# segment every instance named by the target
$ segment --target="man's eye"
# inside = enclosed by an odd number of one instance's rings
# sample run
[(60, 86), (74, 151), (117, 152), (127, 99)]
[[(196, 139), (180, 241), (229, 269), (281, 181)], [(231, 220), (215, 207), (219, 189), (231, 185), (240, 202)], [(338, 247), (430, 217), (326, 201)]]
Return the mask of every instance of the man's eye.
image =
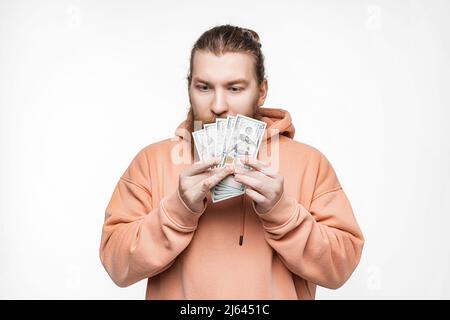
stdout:
[(243, 90), (241, 87), (232, 87), (229, 89), (233, 92), (239, 92)]
[(201, 91), (207, 91), (208, 90), (208, 86), (206, 85), (197, 85), (197, 88)]

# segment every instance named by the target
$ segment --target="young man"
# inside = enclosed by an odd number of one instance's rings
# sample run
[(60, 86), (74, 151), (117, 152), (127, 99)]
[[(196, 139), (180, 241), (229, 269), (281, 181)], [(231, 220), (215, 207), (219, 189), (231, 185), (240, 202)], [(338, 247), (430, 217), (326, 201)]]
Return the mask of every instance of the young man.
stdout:
[[(330, 163), (317, 149), (293, 140), (294, 130), (289, 113), (280, 109), (262, 108), (268, 91), (268, 84), (264, 72), (264, 60), (258, 35), (252, 30), (226, 25), (213, 28), (202, 35), (192, 49), (188, 85), (190, 108), (187, 119), (176, 130), (177, 139), (169, 139), (147, 146), (138, 153), (120, 179), (107, 207), (101, 242), (100, 255), (103, 265), (115, 283), (123, 288), (143, 279), (148, 279), (146, 299), (315, 299), (316, 284), (329, 288), (337, 288), (343, 285), (359, 263), (364, 241), (348, 200)], [(225, 166), (217, 169), (218, 159), (195, 162), (191, 140), (195, 122), (208, 123), (237, 113), (266, 122), (267, 126), (257, 159), (244, 159), (253, 170)], [(215, 203), (211, 202), (210, 189), (232, 173), (236, 180), (247, 187), (244, 195)]]

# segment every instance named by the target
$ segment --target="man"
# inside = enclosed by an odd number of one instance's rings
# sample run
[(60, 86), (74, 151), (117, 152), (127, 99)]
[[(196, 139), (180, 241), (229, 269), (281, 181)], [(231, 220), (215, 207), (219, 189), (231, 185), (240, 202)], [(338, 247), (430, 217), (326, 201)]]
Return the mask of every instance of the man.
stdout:
[[(148, 279), (146, 299), (315, 299), (316, 284), (329, 288), (337, 288), (343, 285), (359, 263), (364, 241), (348, 200), (330, 163), (317, 149), (293, 140), (294, 130), (289, 113), (280, 109), (262, 108), (269, 88), (264, 73), (264, 61), (258, 36), (254, 31), (228, 25), (210, 29), (200, 37), (192, 49), (188, 85), (190, 108), (187, 119), (176, 130), (177, 137), (149, 145), (140, 151), (120, 178), (107, 208), (100, 249), (101, 261), (114, 282), (123, 288), (143, 279)], [(242, 159), (253, 170), (229, 166), (215, 167), (221, 159), (195, 162), (191, 138), (195, 121), (205, 124), (237, 113), (266, 122), (267, 126), (257, 159)], [(234, 175), (236, 181), (246, 185), (245, 195), (215, 203), (211, 202), (210, 189), (229, 175)]]

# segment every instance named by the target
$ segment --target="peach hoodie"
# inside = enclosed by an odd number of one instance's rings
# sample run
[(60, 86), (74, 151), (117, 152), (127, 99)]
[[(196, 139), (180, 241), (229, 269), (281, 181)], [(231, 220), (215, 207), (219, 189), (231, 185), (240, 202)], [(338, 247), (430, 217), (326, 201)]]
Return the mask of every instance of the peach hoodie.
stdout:
[(294, 130), (289, 113), (280, 109), (261, 108), (262, 120), (268, 124), (258, 158), (274, 165), (273, 152), (279, 152), (278, 170), (284, 177), (284, 194), (272, 210), (264, 214), (257, 213), (250, 198), (242, 196), (213, 204), (209, 195), (203, 212), (194, 213), (185, 206), (177, 191), (179, 172), (191, 162), (190, 136), (185, 129), (186, 121), (177, 128), (177, 137), (149, 145), (140, 151), (120, 178), (107, 207), (100, 248), (101, 261), (113, 281), (123, 288), (148, 277), (146, 299), (315, 299), (316, 285), (335, 289), (343, 285), (359, 263), (364, 242), (364, 238), (356, 221), (350, 204), (329, 161), (315, 148), (293, 140)]

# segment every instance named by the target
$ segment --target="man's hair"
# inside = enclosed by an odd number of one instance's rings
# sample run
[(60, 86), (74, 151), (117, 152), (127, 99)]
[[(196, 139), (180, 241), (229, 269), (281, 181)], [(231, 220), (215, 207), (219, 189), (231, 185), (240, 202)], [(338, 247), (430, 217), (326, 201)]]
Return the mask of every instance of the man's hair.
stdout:
[(195, 53), (198, 50), (208, 51), (218, 56), (222, 55), (228, 52), (242, 52), (250, 54), (254, 58), (256, 77), (258, 85), (261, 85), (265, 77), (264, 57), (261, 48), (260, 38), (256, 32), (252, 30), (227, 24), (227, 25), (216, 26), (203, 33), (195, 43), (191, 51), (190, 62), (190, 67), (187, 78), (189, 88), (191, 84), (193, 69), (193, 61)]

